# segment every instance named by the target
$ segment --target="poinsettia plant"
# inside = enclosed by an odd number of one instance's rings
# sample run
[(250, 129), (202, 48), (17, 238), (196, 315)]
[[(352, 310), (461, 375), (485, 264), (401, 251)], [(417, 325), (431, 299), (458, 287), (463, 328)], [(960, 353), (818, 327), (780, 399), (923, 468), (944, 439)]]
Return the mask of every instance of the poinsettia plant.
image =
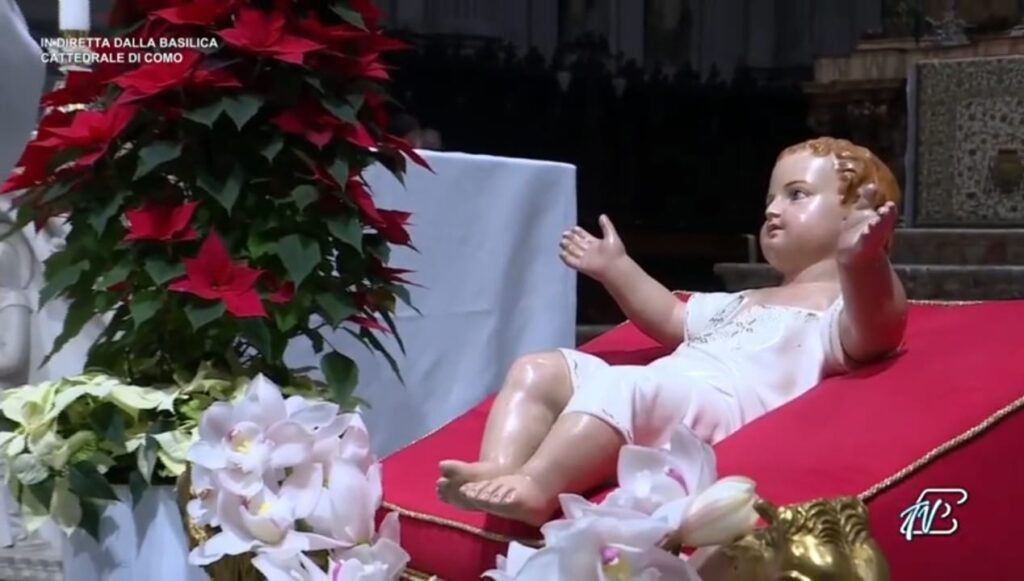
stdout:
[(69, 302), (68, 316), (54, 352), (76, 336), (88, 321), (103, 316), (108, 327), (89, 352), (87, 364), (137, 385), (159, 385), (206, 364), (244, 376), (263, 374), (282, 386), (312, 381), (285, 363), (285, 347), (293, 340), (305, 337), (320, 354), (327, 395), (339, 403), (348, 403), (359, 373), (353, 360), (331, 346), (324, 333), (341, 328), (395, 364), (377, 333), (397, 333), (392, 316), (397, 301), (409, 301), (405, 271), (388, 266), (392, 244), (410, 246), (406, 212), (378, 208), (362, 173), (373, 163), (382, 163), (401, 180), (407, 159), (427, 165), (405, 142), (386, 132), (388, 72), (381, 55), (402, 45), (380, 33), (378, 12), (370, 0), (149, 0), (118, 3), (113, 12), (121, 36), (133, 39), (132, 46), (154, 46), (151, 52), (179, 54), (169, 62), (146, 63), (139, 48), (95, 48), (101, 57), (91, 71), (71, 71), (64, 86), (43, 97), (49, 110), (2, 192), (14, 193), (21, 225), (65, 218), (70, 226), (65, 248), (47, 260), (41, 302), (62, 298)]

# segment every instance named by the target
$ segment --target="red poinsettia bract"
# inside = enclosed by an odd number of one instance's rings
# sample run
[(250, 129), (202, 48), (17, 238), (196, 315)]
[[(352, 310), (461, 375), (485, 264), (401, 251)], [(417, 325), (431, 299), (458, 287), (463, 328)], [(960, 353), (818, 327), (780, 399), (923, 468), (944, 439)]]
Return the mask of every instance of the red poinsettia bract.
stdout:
[(75, 162), (76, 167), (90, 167), (105, 154), (112, 143), (132, 120), (136, 112), (136, 107), (116, 104), (103, 111), (81, 111), (75, 115), (68, 127), (55, 127), (48, 130), (50, 137), (37, 142), (37, 146), (58, 150), (75, 147), (83, 150), (81, 155)]
[(283, 281), (271, 273), (267, 272), (263, 278), (264, 284), (268, 291), (267, 299), (271, 302), (280, 304), (289, 302), (294, 298), (295, 290), (295, 286), (293, 282), (289, 281)]
[(358, 121), (353, 123), (340, 119), (329, 112), (318, 102), (313, 100), (308, 100), (282, 112), (275, 117), (272, 122), (285, 133), (301, 135), (319, 148), (322, 148), (336, 135), (354, 145), (368, 149), (376, 147), (376, 141), (363, 124)]
[(285, 16), (277, 11), (268, 13), (256, 8), (242, 8), (237, 14), (233, 27), (219, 31), (220, 35), (228, 45), (240, 50), (252, 53), (266, 55), (285, 62), (302, 65), (306, 54), (324, 48), (321, 44), (285, 32)]
[(190, 202), (176, 206), (160, 204), (149, 202), (140, 208), (126, 211), (126, 215), (128, 222), (128, 231), (124, 240), (135, 241), (149, 240), (154, 241), (178, 241), (193, 240), (198, 237), (190, 222), (199, 202)]
[(212, 69), (201, 69), (202, 54), (194, 50), (182, 52), (183, 56), (180, 62), (170, 63), (156, 63), (144, 65), (133, 71), (117, 78), (114, 83), (126, 90), (117, 101), (121, 103), (130, 102), (156, 95), (165, 91), (182, 87), (193, 88), (215, 87), (224, 88), (240, 87), (241, 83), (224, 68)]
[(176, 6), (155, 11), (150, 14), (150, 20), (162, 19), (173, 24), (182, 25), (192, 25), (208, 27), (212, 26), (219, 20), (230, 12), (237, 5), (237, 0), (193, 0), (189, 2), (183, 2)]
[(169, 288), (171, 291), (191, 294), (207, 300), (220, 300), (228, 312), (237, 317), (266, 317), (266, 312), (255, 284), (264, 271), (250, 267), (243, 262), (233, 262), (227, 249), (220, 237), (212, 231), (204, 242), (195, 258), (185, 260), (186, 276), (172, 283)]

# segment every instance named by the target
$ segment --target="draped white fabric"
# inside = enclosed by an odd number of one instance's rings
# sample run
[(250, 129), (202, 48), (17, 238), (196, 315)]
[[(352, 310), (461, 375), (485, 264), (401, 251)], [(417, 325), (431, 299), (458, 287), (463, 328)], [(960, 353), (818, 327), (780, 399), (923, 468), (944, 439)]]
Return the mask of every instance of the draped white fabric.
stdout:
[[(405, 187), (379, 167), (367, 175), (379, 207), (413, 211), (410, 232), (418, 252), (397, 248), (392, 255), (392, 265), (417, 271), (407, 276), (421, 287), (411, 287), (412, 302), (422, 315), (400, 303), (395, 321), (408, 354), (403, 357), (393, 339), (384, 342), (398, 360), (405, 384), (400, 383), (382, 356), (371, 353), (343, 331), (331, 338), (333, 345), (356, 359), (361, 371), (357, 394), (372, 405), (365, 413), (375, 452), (386, 454), (438, 428), (498, 388), (511, 362), (519, 355), (573, 344), (576, 306), (575, 275), (557, 258), (560, 234), (576, 222), (575, 168), (554, 163), (459, 154), (425, 152), (434, 174), (411, 164)], [(316, 365), (319, 360), (307, 342), (296, 342), (290, 352), (290, 362), (295, 366)]]

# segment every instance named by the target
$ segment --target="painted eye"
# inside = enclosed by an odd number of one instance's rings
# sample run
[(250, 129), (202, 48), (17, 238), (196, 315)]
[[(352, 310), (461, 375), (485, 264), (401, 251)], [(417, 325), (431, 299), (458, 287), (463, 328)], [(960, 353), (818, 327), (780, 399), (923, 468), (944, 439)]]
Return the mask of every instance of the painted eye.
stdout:
[(807, 197), (809, 195), (805, 191), (798, 189), (790, 191), (790, 198), (796, 200), (802, 199)]

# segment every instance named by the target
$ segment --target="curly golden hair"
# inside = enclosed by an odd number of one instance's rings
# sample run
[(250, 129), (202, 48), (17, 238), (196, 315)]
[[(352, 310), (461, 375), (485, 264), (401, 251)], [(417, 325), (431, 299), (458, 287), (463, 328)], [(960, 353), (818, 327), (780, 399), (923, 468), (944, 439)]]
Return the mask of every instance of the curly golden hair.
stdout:
[(843, 139), (828, 137), (820, 137), (790, 146), (780, 153), (779, 159), (792, 154), (808, 152), (818, 157), (833, 156), (835, 160), (835, 167), (841, 183), (841, 194), (843, 203), (855, 203), (860, 197), (862, 192), (873, 189), (875, 206), (879, 207), (890, 201), (898, 206), (901, 198), (901, 191), (897, 180), (889, 167), (868, 149)]

